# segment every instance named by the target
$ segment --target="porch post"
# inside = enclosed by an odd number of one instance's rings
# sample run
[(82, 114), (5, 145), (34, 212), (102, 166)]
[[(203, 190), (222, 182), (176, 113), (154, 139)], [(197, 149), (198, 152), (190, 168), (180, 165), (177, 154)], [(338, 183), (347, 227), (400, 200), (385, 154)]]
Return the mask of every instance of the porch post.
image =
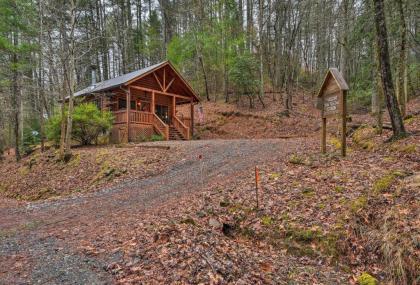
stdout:
[(190, 116), (191, 120), (189, 121), (191, 121), (190, 132), (191, 133), (190, 137), (192, 140), (194, 133), (194, 107), (193, 100), (191, 100), (190, 103)]
[(151, 113), (154, 114), (155, 114), (155, 93), (156, 92), (152, 91), (151, 106)]
[(174, 96), (172, 96), (172, 111), (171, 109), (172, 115), (172, 120), (174, 120), (176, 113), (175, 115), (176, 109), (176, 97)]
[(128, 87), (128, 91), (126, 93), (126, 109), (127, 127), (127, 142), (131, 141), (130, 140), (130, 118), (131, 100), (131, 96), (130, 87)]

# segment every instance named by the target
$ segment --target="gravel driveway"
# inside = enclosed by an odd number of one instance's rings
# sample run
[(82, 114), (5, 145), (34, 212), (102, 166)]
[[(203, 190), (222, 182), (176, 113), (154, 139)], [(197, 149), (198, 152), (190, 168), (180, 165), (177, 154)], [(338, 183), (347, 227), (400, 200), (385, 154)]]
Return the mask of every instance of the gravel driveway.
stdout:
[[(291, 153), (299, 150), (304, 144), (303, 139), (283, 140), (275, 139), (265, 140), (223, 140), (176, 142), (178, 141), (152, 143), (151, 145), (168, 145), (175, 151), (173, 155), (180, 155), (180, 159), (167, 170), (159, 175), (140, 180), (135, 179), (98, 192), (54, 200), (28, 203), (24, 205), (0, 201), (0, 284), (113, 284), (113, 278), (105, 269), (107, 263), (111, 260), (119, 258), (118, 253), (106, 252), (106, 260), (81, 254), (77, 247), (83, 244), (87, 234), (95, 230), (95, 235), (112, 235), (112, 230), (118, 229), (118, 223), (135, 223), (140, 221), (144, 215), (169, 199), (194, 191), (198, 191), (213, 179), (221, 180), (234, 177), (244, 171), (251, 171), (255, 165), (284, 158)], [(203, 159), (197, 159), (201, 155)]]

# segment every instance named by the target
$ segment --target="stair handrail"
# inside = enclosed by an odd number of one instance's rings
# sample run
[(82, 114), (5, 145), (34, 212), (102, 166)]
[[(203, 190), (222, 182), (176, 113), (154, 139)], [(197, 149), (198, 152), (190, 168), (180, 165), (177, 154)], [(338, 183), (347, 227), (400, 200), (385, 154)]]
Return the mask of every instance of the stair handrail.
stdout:
[(163, 136), (165, 140), (169, 140), (169, 126), (166, 124), (154, 113), (153, 116), (153, 125), (156, 130)]
[(185, 139), (190, 140), (190, 128), (185, 125), (182, 121), (175, 116), (173, 116), (173, 124), (175, 128), (176, 129), (182, 134)]

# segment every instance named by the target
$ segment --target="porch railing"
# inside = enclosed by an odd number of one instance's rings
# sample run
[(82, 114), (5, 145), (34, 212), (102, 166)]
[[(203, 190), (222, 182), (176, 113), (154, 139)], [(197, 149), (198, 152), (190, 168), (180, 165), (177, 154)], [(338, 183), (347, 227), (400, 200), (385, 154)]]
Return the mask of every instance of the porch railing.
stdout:
[(169, 138), (169, 126), (162, 121), (156, 114), (153, 114), (153, 125), (156, 130), (157, 131), (163, 136), (165, 140), (168, 140)]
[(178, 118), (175, 116), (174, 115), (172, 122), (173, 122), (173, 126), (180, 132), (185, 139), (189, 140), (190, 138), (190, 131), (189, 127), (185, 126), (183, 122)]
[[(152, 124), (153, 122), (153, 114), (149, 112), (135, 111), (131, 110), (130, 113), (130, 123), (135, 123)], [(114, 124), (125, 123), (127, 122), (127, 114), (126, 110), (119, 110), (121, 111), (117, 111), (113, 112), (114, 118)]]
[[(169, 126), (165, 123), (155, 114), (148, 112), (136, 111), (130, 110), (130, 123), (147, 124), (152, 125), (157, 132), (163, 136), (165, 140), (169, 140)], [(180, 118), (174, 117), (172, 121), (175, 128), (182, 134), (185, 139), (190, 140), (190, 129)], [(127, 123), (127, 114), (126, 110), (121, 110), (113, 112), (114, 118), (114, 124), (120, 124)]]
[(153, 114), (149, 112), (133, 111), (131, 111), (130, 114), (130, 122), (133, 123), (140, 123), (149, 124), (153, 124)]
[(177, 118), (181, 120), (181, 123), (182, 121), (184, 125), (190, 127), (191, 125), (191, 118), (187, 117), (184, 117), (182, 116)]
[(114, 117), (114, 124), (125, 123), (127, 122), (126, 117), (127, 119), (127, 115), (126, 110), (119, 110), (121, 111), (116, 111), (112, 112)]

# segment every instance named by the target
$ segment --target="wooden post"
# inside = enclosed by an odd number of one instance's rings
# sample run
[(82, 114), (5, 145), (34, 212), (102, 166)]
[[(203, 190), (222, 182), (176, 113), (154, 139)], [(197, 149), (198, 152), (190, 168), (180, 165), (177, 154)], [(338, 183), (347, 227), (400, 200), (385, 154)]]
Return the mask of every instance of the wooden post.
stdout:
[(191, 124), (190, 127), (190, 135), (191, 133), (190, 137), (192, 140), (194, 133), (194, 107), (193, 100), (191, 100), (190, 103), (190, 119), (191, 117), (190, 124)]
[(130, 140), (130, 119), (131, 101), (131, 96), (130, 87), (128, 87), (128, 89), (126, 93), (126, 102), (127, 100), (126, 106), (127, 114), (126, 112), (127, 122), (127, 142), (131, 141)]
[(164, 66), (163, 71), (163, 91), (167, 90), (166, 89), (166, 69)]
[(151, 106), (151, 113), (154, 114), (155, 114), (155, 93), (156, 92), (152, 91)]
[(347, 91), (346, 90), (342, 90), (342, 97), (342, 119), (341, 138), (342, 142), (341, 143), (341, 154), (344, 158), (346, 155), (346, 121), (347, 117), (346, 104), (346, 95)]
[(171, 111), (172, 115), (172, 120), (174, 120), (173, 118), (175, 118), (176, 114), (175, 115), (176, 109), (176, 97), (174, 96), (172, 96), (172, 109)]
[(327, 120), (326, 118), (322, 118), (322, 128), (321, 147), (322, 153), (326, 153), (326, 128)]
[(256, 201), (256, 207), (258, 211), (259, 207), (259, 198), (258, 194), (259, 190), (258, 192), (259, 186), (259, 175), (258, 168), (259, 167), (255, 166), (255, 185)]

